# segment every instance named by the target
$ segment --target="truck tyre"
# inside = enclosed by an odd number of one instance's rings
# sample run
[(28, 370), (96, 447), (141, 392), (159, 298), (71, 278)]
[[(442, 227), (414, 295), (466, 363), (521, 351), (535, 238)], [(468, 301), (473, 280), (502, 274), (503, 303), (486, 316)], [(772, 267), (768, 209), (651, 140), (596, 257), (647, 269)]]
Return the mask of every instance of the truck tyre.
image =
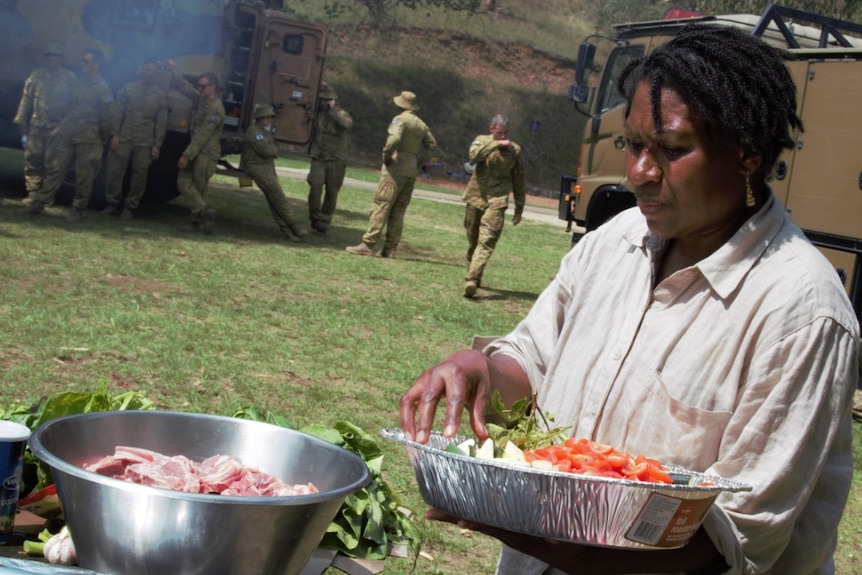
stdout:
[(636, 205), (635, 195), (625, 188), (613, 186), (615, 187), (606, 187), (598, 189), (591, 197), (586, 216), (585, 227), (587, 231), (592, 231), (619, 213)]

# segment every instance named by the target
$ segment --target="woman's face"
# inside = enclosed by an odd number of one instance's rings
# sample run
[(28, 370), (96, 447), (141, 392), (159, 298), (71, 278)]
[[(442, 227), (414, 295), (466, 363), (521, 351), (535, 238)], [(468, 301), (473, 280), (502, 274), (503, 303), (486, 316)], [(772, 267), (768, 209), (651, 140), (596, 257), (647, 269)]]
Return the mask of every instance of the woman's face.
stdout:
[(653, 121), (648, 83), (641, 83), (636, 90), (625, 126), (627, 142), (626, 173), (635, 193), (638, 205), (651, 231), (663, 237), (696, 246), (710, 253), (728, 239), (749, 216), (745, 203), (745, 167), (739, 150), (718, 146), (708, 141), (701, 122), (691, 115), (691, 111), (674, 90), (666, 88), (661, 91), (662, 132), (658, 132)]

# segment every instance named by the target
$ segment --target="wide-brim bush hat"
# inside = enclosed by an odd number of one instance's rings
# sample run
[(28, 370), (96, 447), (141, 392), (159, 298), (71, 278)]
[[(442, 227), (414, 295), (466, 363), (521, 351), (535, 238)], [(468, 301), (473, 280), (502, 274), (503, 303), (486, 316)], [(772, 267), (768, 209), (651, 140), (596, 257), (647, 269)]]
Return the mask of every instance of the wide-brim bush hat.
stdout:
[(393, 98), (394, 103), (401, 108), (415, 111), (420, 109), (416, 101), (416, 96), (413, 92), (407, 91), (402, 91), (401, 93)]
[(254, 119), (258, 119), (266, 117), (274, 117), (276, 114), (272, 106), (268, 105), (258, 105), (255, 111), (254, 115)]

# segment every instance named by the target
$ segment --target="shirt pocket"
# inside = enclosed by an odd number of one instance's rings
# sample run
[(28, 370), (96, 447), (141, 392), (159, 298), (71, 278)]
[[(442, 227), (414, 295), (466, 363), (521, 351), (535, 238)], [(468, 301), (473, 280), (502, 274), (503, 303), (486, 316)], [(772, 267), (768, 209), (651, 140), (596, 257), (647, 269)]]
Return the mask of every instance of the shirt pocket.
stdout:
[[(675, 465), (696, 471), (705, 470), (717, 460), (724, 431), (732, 415), (731, 411), (713, 411), (689, 404), (674, 397), (657, 371), (641, 366), (631, 371), (637, 376), (621, 379), (627, 383), (611, 393), (606, 406), (613, 415), (609, 420), (617, 423), (598, 436), (603, 440), (605, 435), (614, 438), (608, 443), (625, 446), (626, 451), (657, 459), (662, 463)], [(626, 414), (621, 422), (619, 414)], [(698, 385), (694, 380), (689, 385)]]

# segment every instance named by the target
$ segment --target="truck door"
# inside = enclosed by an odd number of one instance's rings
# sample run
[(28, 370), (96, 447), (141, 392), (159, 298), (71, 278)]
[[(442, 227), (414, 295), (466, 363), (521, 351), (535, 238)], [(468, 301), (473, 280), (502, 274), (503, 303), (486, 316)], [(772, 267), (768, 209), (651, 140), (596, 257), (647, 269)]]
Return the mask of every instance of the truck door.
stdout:
[(288, 20), (282, 13), (266, 10), (254, 92), (256, 103), (271, 103), (277, 112), (274, 122), (274, 136), (277, 141), (293, 144), (307, 144), (311, 138), (312, 123), (317, 101), (317, 95), (323, 69), (326, 45), (326, 33), (323, 28), (309, 23)]
[(856, 267), (862, 264), (862, 259), (855, 259), (862, 251), (862, 158), (859, 151), (862, 110), (858, 104), (862, 99), (862, 60), (843, 59), (839, 60), (811, 60), (804, 79), (794, 78), (804, 98), (800, 109), (804, 130), (800, 135), (786, 182), (778, 182), (787, 186), (785, 204), (794, 220), (842, 273), (858, 315), (862, 312), (862, 278), (858, 277)]

